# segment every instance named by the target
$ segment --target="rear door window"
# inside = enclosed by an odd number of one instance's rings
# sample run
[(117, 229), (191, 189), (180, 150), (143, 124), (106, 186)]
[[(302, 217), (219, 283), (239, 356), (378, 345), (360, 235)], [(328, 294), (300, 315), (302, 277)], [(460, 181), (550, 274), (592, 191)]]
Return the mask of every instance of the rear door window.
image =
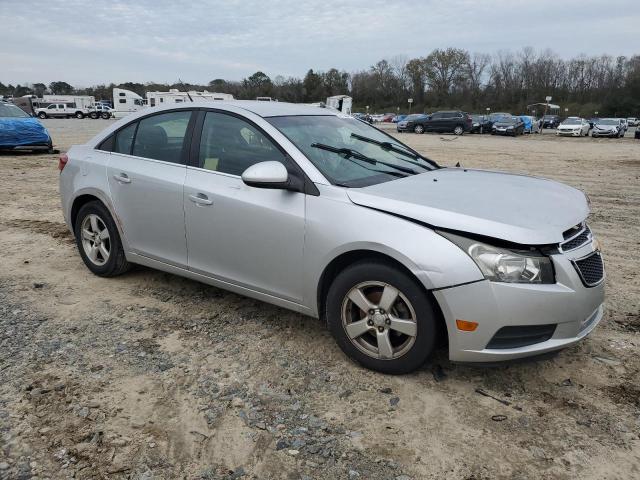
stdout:
[(139, 121), (139, 126), (135, 136), (132, 155), (147, 158), (175, 163), (181, 163), (184, 141), (191, 114), (190, 110), (170, 112), (147, 117)]
[(115, 136), (115, 142), (114, 146), (113, 151), (117, 153), (127, 154), (127, 155), (131, 154), (131, 150), (133, 139), (136, 129), (138, 122), (134, 122), (129, 125), (118, 131)]

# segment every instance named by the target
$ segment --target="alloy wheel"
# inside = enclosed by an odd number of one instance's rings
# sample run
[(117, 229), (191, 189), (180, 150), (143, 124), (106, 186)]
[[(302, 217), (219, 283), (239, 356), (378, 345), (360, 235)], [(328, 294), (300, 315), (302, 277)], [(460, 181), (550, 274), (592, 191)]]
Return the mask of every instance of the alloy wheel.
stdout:
[(463, 132), (463, 128), (460, 126), (456, 126), (454, 130), (454, 134), (457, 135), (461, 135)]
[(106, 264), (109, 259), (111, 248), (111, 244), (109, 232), (103, 220), (97, 214), (89, 214), (84, 219), (81, 226), (81, 236), (83, 249), (88, 259), (94, 264), (98, 266), (102, 266)]
[(368, 281), (356, 285), (348, 292), (343, 301), (341, 311), (342, 325), (352, 344), (362, 352), (373, 358), (384, 360), (396, 359), (406, 354), (412, 347), (415, 342), (417, 334), (417, 320), (414, 308), (404, 294), (390, 284), (377, 281)]

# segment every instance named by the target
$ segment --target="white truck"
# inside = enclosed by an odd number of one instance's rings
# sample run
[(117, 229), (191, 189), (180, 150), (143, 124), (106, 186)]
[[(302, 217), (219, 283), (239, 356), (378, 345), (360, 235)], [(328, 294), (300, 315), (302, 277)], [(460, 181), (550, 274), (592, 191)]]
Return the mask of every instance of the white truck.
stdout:
[(35, 114), (40, 118), (70, 118), (75, 117), (80, 119), (90, 114), (95, 103), (95, 97), (91, 96), (73, 95), (43, 95), (43, 97), (32, 100), (34, 107)]
[(144, 100), (141, 96), (134, 92), (129, 90), (118, 88), (113, 88), (113, 108), (112, 115), (116, 118), (121, 118), (144, 107)]

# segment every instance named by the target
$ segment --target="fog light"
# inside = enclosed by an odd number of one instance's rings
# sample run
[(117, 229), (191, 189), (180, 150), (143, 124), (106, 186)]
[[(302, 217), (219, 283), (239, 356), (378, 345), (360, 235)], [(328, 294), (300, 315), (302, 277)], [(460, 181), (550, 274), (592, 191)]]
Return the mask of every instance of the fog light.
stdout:
[(459, 330), (464, 331), (472, 332), (476, 330), (478, 326), (478, 323), (476, 322), (457, 319), (456, 321), (456, 325)]

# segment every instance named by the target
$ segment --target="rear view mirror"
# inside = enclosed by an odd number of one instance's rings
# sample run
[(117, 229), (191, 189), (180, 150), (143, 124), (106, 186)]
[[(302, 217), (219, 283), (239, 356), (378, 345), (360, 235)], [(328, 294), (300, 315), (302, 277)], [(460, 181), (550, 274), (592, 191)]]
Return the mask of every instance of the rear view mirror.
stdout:
[(242, 179), (246, 185), (257, 188), (282, 189), (287, 189), (289, 186), (289, 177), (287, 169), (282, 163), (275, 161), (266, 161), (252, 165), (243, 172)]

